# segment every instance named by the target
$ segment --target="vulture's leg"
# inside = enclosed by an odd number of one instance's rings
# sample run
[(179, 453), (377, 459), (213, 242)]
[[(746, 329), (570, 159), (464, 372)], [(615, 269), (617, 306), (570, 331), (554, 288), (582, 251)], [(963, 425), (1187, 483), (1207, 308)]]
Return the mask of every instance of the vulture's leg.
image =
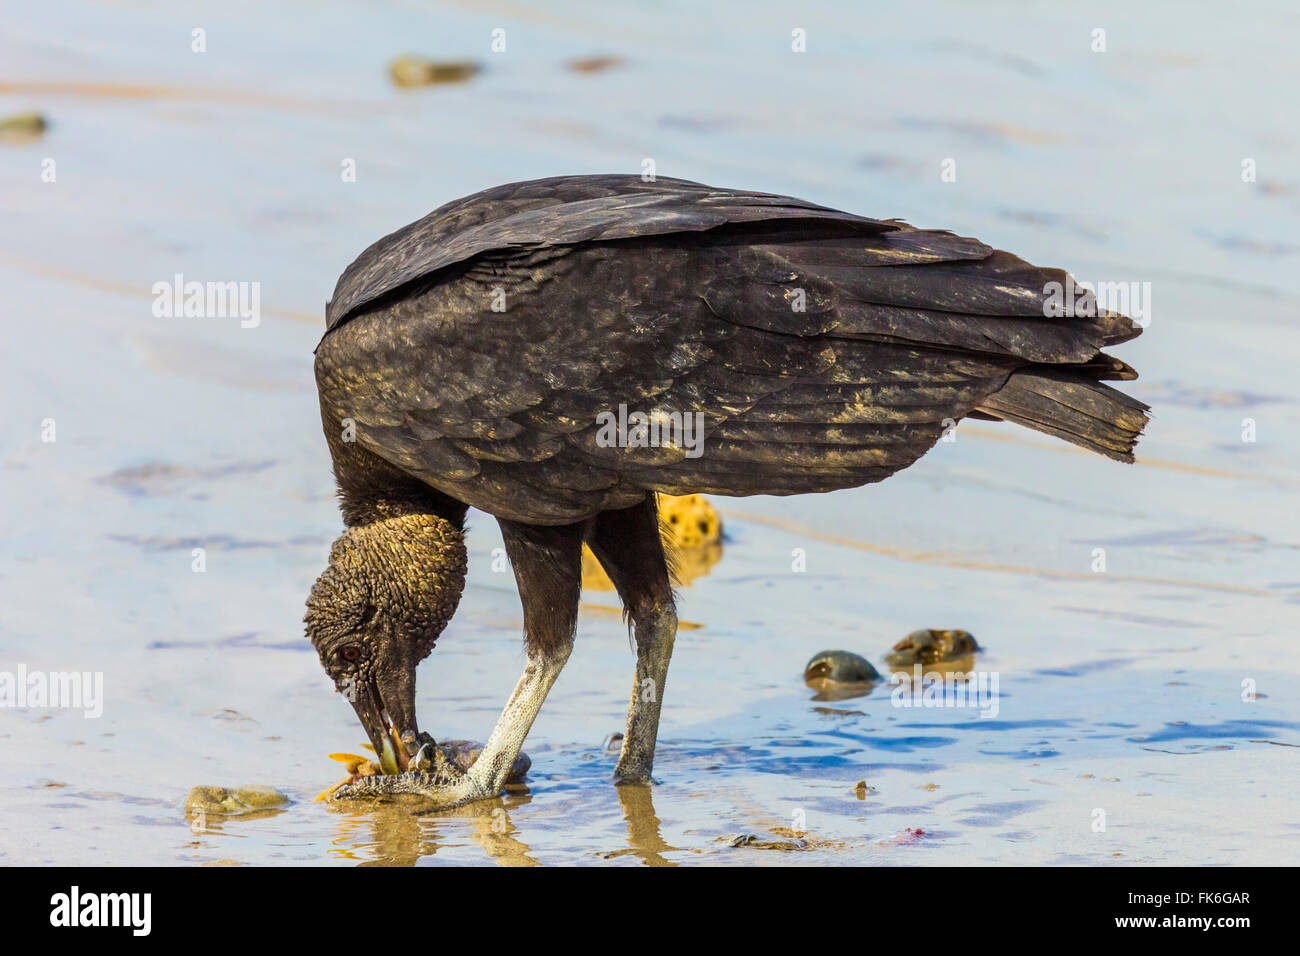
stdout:
[(589, 544), (617, 589), (633, 623), (637, 650), (637, 664), (621, 755), (614, 773), (619, 783), (648, 783), (653, 764), (663, 691), (678, 626), (666, 558), (660, 534), (656, 501), (652, 494), (643, 503), (621, 511), (605, 512), (598, 516)]
[(568, 658), (573, 644), (580, 593), (582, 526), (540, 527), (499, 520), (508, 557), (512, 563), (523, 607), (527, 661), (526, 668), (484, 748), (469, 773), (477, 789), (491, 797), (500, 793), (538, 712)]

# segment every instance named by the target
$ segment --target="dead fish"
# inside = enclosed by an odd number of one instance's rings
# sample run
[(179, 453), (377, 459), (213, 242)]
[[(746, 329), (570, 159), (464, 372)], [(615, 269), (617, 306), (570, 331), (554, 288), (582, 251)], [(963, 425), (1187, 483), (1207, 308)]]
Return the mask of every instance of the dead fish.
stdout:
[[(328, 800), (344, 787), (367, 781), (366, 787), (349, 792), (349, 796), (380, 796), (403, 793), (417, 793), (421, 778), (456, 778), (468, 772), (482, 752), (483, 745), (466, 740), (436, 742), (425, 732), (417, 737), (409, 732), (399, 740), (393, 728), (390, 732), (398, 746), (386, 740), (378, 761), (357, 754), (333, 753), (328, 756), (347, 765), (348, 776), (334, 784), (316, 797), (316, 801)], [(512, 766), (506, 784), (519, 784), (531, 766), (531, 759), (522, 751)], [(373, 751), (373, 747), (367, 743), (364, 748)]]
[[(346, 764), (348, 775), (315, 797), (315, 801), (326, 800), (342, 787), (366, 777), (401, 773), (409, 769), (422, 769), (431, 763), (427, 754), (427, 747), (434, 742), (427, 734), (420, 735), (428, 741), (420, 741), (409, 731), (403, 736), (399, 736), (395, 727), (391, 727), (376, 761), (364, 756), (342, 752), (329, 754), (329, 758)], [(373, 746), (365, 743), (364, 748), (373, 751)]]
[(342, 786), (355, 782), (363, 777), (377, 775), (383, 772), (378, 763), (364, 756), (340, 752), (327, 755), (332, 759), (345, 764), (347, 768), (347, 776), (316, 796), (313, 801), (325, 801)]

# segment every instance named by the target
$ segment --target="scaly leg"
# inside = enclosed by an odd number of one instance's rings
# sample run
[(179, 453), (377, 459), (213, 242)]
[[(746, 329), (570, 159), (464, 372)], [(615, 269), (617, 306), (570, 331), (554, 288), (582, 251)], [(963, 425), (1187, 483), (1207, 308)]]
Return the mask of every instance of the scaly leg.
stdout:
[(656, 500), (652, 494), (641, 504), (616, 512), (605, 512), (598, 516), (589, 543), (619, 593), (633, 625), (637, 650), (637, 662), (622, 751), (614, 773), (618, 783), (648, 783), (653, 765), (663, 692), (678, 626), (667, 562), (660, 535)]
[(580, 593), (582, 526), (538, 527), (500, 520), (505, 546), (514, 571), (523, 608), (527, 659), (525, 670), (483, 750), (468, 774), (476, 788), (493, 797), (500, 793), (528, 733), (548, 693), (568, 659), (574, 641)]

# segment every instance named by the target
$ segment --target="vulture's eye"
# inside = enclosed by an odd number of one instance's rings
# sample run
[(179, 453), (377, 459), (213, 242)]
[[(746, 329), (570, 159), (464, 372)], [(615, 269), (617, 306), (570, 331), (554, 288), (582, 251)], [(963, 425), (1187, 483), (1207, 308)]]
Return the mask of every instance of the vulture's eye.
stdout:
[(343, 646), (339, 651), (339, 657), (344, 661), (350, 663), (355, 663), (361, 660), (364, 656), (364, 651), (361, 645), (353, 643)]

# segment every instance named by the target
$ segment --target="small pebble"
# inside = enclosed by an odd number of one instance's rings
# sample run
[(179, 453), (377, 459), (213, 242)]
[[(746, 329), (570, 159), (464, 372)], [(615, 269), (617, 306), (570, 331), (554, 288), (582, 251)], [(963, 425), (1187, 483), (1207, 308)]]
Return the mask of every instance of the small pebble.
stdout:
[(569, 60), (567, 67), (574, 72), (587, 73), (602, 72), (623, 65), (625, 61), (621, 57), (613, 56), (596, 56)]
[(480, 64), (470, 61), (436, 61), (410, 55), (396, 57), (389, 65), (390, 78), (395, 85), (402, 88), (412, 88), (443, 84), (467, 82), (481, 70)]
[(44, 116), (37, 112), (26, 112), (0, 118), (0, 142), (11, 143), (22, 143), (37, 139), (46, 131), (48, 124)]

